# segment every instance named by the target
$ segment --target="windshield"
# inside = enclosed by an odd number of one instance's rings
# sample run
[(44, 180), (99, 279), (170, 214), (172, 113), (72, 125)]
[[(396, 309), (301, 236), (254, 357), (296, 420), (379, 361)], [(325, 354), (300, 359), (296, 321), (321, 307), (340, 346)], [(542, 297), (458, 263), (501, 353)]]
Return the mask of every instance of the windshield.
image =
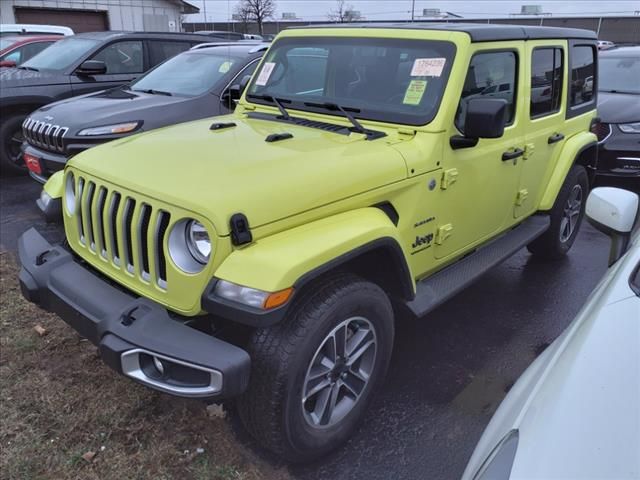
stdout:
[(80, 38), (68, 38), (54, 43), (43, 51), (21, 65), (21, 66), (38, 70), (49, 70), (60, 71), (65, 69), (77, 61), (95, 46), (99, 43), (98, 41)]
[(148, 74), (131, 85), (131, 89), (135, 91), (143, 91), (154, 90), (167, 92), (180, 96), (198, 96), (212, 89), (231, 69), (234, 64), (239, 61), (239, 58), (223, 54), (225, 50), (221, 49), (220, 54), (215, 54), (193, 51), (176, 56), (159, 66)]
[(599, 91), (613, 91), (623, 93), (629, 93), (640, 94), (640, 57), (600, 57), (599, 62)]
[(287, 99), (286, 108), (326, 112), (328, 110), (304, 104), (335, 104), (347, 109), (357, 118), (415, 125), (425, 125), (435, 117), (451, 67), (455, 49), (454, 45), (448, 42), (437, 41), (370, 38), (303, 37), (280, 39), (271, 47), (259, 71), (254, 77), (248, 91), (250, 100), (261, 103), (254, 95)]

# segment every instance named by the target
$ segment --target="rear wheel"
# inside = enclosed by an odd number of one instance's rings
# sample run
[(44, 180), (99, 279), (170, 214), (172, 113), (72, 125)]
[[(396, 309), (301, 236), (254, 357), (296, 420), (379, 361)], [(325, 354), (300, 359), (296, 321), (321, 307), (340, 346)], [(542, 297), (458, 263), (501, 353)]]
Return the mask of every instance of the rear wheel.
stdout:
[(528, 250), (536, 256), (547, 259), (559, 259), (566, 255), (575, 241), (583, 218), (589, 187), (587, 172), (583, 166), (575, 165), (569, 172), (559, 192), (553, 207), (550, 212), (551, 226), (545, 233), (527, 246)]
[(291, 314), (281, 324), (255, 332), (249, 346), (252, 363), (252, 373), (248, 390), (238, 401), (238, 413), (246, 428), (264, 447), (293, 462), (306, 461), (322, 456), (347, 440), (362, 419), (373, 393), (384, 378), (391, 355), (394, 333), (392, 308), (386, 294), (377, 286), (349, 274), (328, 279), (309, 291), (292, 309)]
[(21, 145), (24, 139), (22, 132), (22, 124), (26, 116), (21, 114), (12, 116), (3, 121), (0, 127), (0, 163), (3, 173), (26, 173), (27, 170), (22, 157)]

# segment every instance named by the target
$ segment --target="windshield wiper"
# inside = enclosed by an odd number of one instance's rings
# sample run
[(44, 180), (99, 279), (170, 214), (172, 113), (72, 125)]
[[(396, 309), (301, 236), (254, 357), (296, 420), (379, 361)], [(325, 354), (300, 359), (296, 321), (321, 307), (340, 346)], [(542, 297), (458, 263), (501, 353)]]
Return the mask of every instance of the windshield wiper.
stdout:
[(145, 93), (156, 95), (174, 96), (173, 95), (172, 93), (160, 90), (152, 89), (145, 89), (147, 90), (139, 89), (132, 89), (132, 91), (140, 92)]
[(22, 65), (15, 68), (25, 70), (39, 72), (39, 69), (33, 67), (23, 66)]
[(305, 102), (304, 105), (317, 108), (323, 108), (330, 111), (338, 111), (342, 113), (352, 124), (356, 133), (364, 134), (369, 135), (370, 131), (363, 127), (359, 122), (350, 112), (360, 113), (360, 109), (349, 107), (343, 107), (337, 104), (329, 102), (321, 103)]
[(274, 97), (270, 95), (251, 94), (247, 94), (247, 97), (250, 98), (268, 101), (268, 102), (273, 103), (277, 106), (280, 111), (282, 119), (287, 120), (291, 118), (289, 114), (282, 104), (285, 102), (291, 103), (291, 100), (279, 98)]

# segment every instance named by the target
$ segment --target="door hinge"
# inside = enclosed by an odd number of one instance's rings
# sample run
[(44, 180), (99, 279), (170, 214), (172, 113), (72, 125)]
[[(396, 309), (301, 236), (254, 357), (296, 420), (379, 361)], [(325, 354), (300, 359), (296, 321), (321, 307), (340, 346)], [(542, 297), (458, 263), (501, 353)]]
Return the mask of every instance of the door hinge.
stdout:
[(515, 202), (517, 206), (522, 206), (526, 200), (528, 196), (528, 190), (526, 189), (522, 189), (518, 191), (516, 198), (516, 202)]
[(435, 237), (435, 243), (438, 245), (442, 245), (447, 238), (451, 236), (453, 228), (453, 224), (448, 224), (441, 226), (437, 229)]
[(407, 128), (404, 128), (400, 127), (402, 128), (398, 128), (397, 133), (399, 138), (403, 140), (409, 140), (412, 138), (416, 135), (416, 130)]
[(445, 190), (451, 186), (451, 185), (457, 181), (458, 174), (458, 170), (456, 168), (452, 168), (444, 171), (442, 175), (441, 185), (441, 189)]
[(526, 160), (533, 156), (535, 148), (535, 144), (531, 143), (529, 143), (525, 145), (525, 147), (523, 157), (524, 160)]

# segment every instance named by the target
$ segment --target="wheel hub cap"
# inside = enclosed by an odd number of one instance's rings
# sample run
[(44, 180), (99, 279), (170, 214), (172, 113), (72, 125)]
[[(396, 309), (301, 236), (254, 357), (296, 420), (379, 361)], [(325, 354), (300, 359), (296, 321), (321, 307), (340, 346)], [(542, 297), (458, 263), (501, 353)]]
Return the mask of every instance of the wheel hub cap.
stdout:
[(582, 187), (576, 184), (573, 188), (565, 205), (563, 215), (560, 226), (560, 241), (564, 243), (570, 239), (578, 226), (578, 220), (581, 212), (582, 204)]
[(361, 397), (370, 380), (374, 368), (377, 345), (376, 334), (372, 324), (365, 317), (353, 317), (342, 322), (327, 335), (314, 355), (307, 370), (303, 387), (302, 408), (304, 417), (308, 424), (316, 428), (328, 427), (342, 420), (354, 407)]

